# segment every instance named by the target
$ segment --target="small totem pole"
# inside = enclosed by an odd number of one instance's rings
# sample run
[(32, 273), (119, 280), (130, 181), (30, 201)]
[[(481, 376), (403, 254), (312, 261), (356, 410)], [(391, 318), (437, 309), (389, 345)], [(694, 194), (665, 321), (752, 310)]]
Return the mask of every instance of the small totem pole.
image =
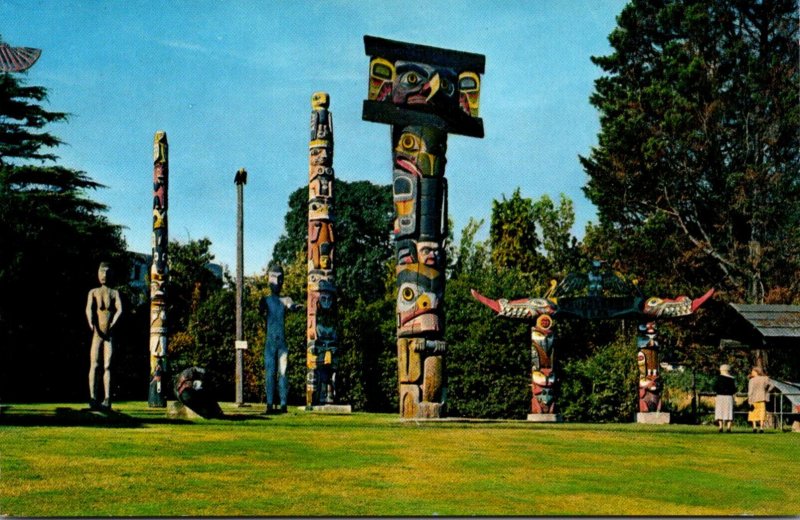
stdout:
[(506, 299), (492, 300), (482, 295), (473, 289), (471, 292), (474, 298), (490, 308), (501, 317), (528, 321), (534, 323), (531, 329), (531, 387), (532, 391), (531, 410), (527, 420), (539, 422), (558, 422), (560, 418), (556, 411), (556, 391), (555, 352), (554, 348), (555, 336), (554, 327), (555, 321), (553, 317), (557, 310), (556, 302), (548, 296), (541, 298), (510, 300)]
[(661, 407), (661, 387), (659, 377), (658, 344), (656, 340), (657, 334), (654, 321), (643, 324), (638, 326), (637, 345), (638, 350), (637, 359), (640, 375), (639, 379), (638, 410), (641, 413), (659, 412)]
[(168, 198), (168, 150), (167, 135), (163, 130), (155, 133), (153, 153), (154, 157), (153, 188), (154, 190), (153, 205), (152, 262), (150, 273), (151, 321), (150, 326), (150, 357), (151, 373), (148, 403), (150, 407), (166, 407), (167, 393), (166, 377), (167, 373), (167, 328), (166, 305), (166, 285), (168, 274), (167, 252), (168, 248), (168, 225), (167, 220)]
[(492, 300), (472, 289), (472, 296), (502, 317), (534, 321), (535, 325), (532, 329), (532, 407), (527, 420), (545, 422), (560, 421), (555, 404), (556, 399), (552, 325), (557, 318), (577, 318), (591, 320), (630, 319), (648, 320), (639, 327), (637, 341), (640, 376), (637, 422), (657, 423), (669, 421), (669, 414), (660, 414), (660, 390), (657, 335), (654, 321), (691, 315), (714, 294), (713, 288), (696, 300), (684, 295), (671, 300), (657, 297), (645, 298), (636, 284), (623, 279), (621, 275), (603, 268), (604, 261), (594, 260), (590, 270), (584, 273), (576, 272), (570, 273), (558, 284), (552, 280), (550, 290), (542, 298), (504, 299)]
[(363, 105), (362, 119), (392, 125), (393, 175), (393, 193), (396, 217), (394, 227), (397, 282), (397, 333), (400, 416), (434, 418), (442, 416), (446, 396), (444, 322), (445, 257), (444, 242), (447, 237), (447, 184), (444, 178), (448, 132), (483, 138), (483, 124), (478, 115), (480, 87), (480, 74), (484, 72), (485, 56), (365, 36), (365, 51), (371, 57), (368, 98)]
[(311, 103), (312, 108), (310, 126), (309, 159), (308, 235), (307, 336), (307, 357), (306, 402), (307, 410), (316, 406), (333, 404), (336, 400), (337, 336), (336, 331), (336, 295), (334, 263), (334, 223), (333, 204), (334, 170), (332, 166), (334, 148), (332, 115), (329, 111), (329, 94), (322, 92), (312, 94)]

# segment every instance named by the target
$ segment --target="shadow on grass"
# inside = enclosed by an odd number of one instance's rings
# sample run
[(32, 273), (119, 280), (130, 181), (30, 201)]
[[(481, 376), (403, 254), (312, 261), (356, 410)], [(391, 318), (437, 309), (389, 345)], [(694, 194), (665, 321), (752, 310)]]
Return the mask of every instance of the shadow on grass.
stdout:
[[(206, 420), (170, 417), (164, 416), (163, 410), (153, 413), (144, 412), (135, 416), (114, 410), (104, 411), (97, 411), (84, 408), (56, 407), (54, 411), (44, 410), (35, 410), (22, 408), (17, 410), (11, 405), (3, 405), (0, 414), (0, 426), (54, 426), (58, 427), (73, 426), (108, 428), (140, 428), (149, 424), (168, 425), (185, 425), (202, 424)], [(268, 421), (267, 417), (249, 414), (226, 414), (215, 420), (232, 421), (243, 421), (247, 420)]]
[(76, 409), (65, 407), (57, 407), (54, 412), (26, 410), (18, 413), (10, 412), (11, 406), (5, 406), (0, 417), (0, 425), (9, 426), (72, 426), (118, 428), (137, 428), (142, 427), (146, 424), (191, 424), (191, 421), (164, 417), (136, 417), (112, 410), (103, 412), (93, 411), (87, 408), (81, 409)]

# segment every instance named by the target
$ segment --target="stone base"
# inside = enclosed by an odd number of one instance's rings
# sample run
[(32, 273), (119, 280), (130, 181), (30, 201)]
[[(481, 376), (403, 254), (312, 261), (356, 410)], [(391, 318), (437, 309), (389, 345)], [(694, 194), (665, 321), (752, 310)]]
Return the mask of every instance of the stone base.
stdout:
[(800, 421), (796, 420), (792, 423), (792, 427), (791, 431), (796, 433), (800, 433)]
[(201, 416), (178, 401), (169, 401), (167, 407), (167, 415), (172, 418), (198, 419), (202, 418)]
[(562, 416), (559, 414), (527, 414), (527, 420), (533, 422), (558, 423), (562, 422)]
[(423, 401), (418, 404), (417, 418), (428, 419), (438, 418), (442, 417), (443, 413), (443, 409), (444, 405), (441, 403)]
[(336, 404), (329, 404), (327, 405), (320, 405), (314, 406), (309, 409), (308, 407), (298, 407), (298, 410), (315, 412), (319, 413), (336, 414), (348, 414), (352, 413), (352, 409), (350, 405)]
[(636, 422), (642, 424), (670, 424), (670, 413), (656, 412), (648, 412), (646, 413), (636, 413)]

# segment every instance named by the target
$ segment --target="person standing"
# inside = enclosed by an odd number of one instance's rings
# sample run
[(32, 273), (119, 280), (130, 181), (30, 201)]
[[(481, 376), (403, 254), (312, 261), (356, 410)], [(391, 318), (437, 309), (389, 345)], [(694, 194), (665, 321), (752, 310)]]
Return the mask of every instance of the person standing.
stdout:
[(290, 297), (281, 297), (280, 293), (283, 285), (283, 272), (280, 265), (274, 265), (269, 268), (268, 277), (271, 294), (261, 299), (259, 305), (259, 310), (266, 320), (265, 365), (266, 414), (274, 412), (273, 403), (276, 375), (277, 371), (277, 379), (281, 413), (285, 413), (287, 409), (288, 383), (286, 374), (288, 358), (288, 349), (285, 337), (285, 310), (294, 311), (303, 309), (303, 305), (295, 304)]
[(734, 402), (734, 395), (736, 392), (736, 384), (734, 379), (730, 373), (730, 366), (726, 364), (722, 364), (719, 369), (720, 373), (715, 382), (714, 387), (714, 392), (716, 393), (715, 404), (715, 420), (718, 424), (719, 432), (723, 432), (724, 427), (727, 426), (727, 431), (731, 433), (732, 429)]
[(752, 370), (749, 377), (748, 390), (748, 400), (751, 410), (748, 415), (748, 421), (752, 423), (754, 433), (758, 432), (763, 434), (763, 429), (766, 416), (766, 402), (769, 396), (769, 391), (774, 388), (769, 377), (765, 375), (764, 371), (760, 366), (756, 366)]
[[(114, 326), (122, 313), (122, 304), (118, 291), (107, 286), (110, 265), (103, 261), (98, 268), (98, 279), (101, 285), (89, 291), (85, 311), (88, 324), (93, 333), (90, 351), (89, 387), (90, 391), (90, 410), (111, 410), (111, 383), (112, 333)], [(101, 403), (98, 398), (99, 377), (102, 366), (104, 398)]]

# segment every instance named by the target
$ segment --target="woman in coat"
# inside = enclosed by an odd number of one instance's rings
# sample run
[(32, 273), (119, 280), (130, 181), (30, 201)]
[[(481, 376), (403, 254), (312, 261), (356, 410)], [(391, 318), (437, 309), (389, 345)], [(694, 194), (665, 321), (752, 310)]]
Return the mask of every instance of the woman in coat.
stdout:
[(715, 403), (715, 420), (719, 426), (719, 433), (723, 432), (724, 426), (727, 426), (727, 431), (731, 433), (732, 429), (734, 402), (734, 395), (736, 392), (736, 384), (734, 379), (731, 375), (729, 365), (725, 364), (720, 366), (720, 374), (715, 381), (714, 390), (716, 394)]
[(766, 375), (761, 367), (754, 367), (749, 377), (748, 390), (748, 402), (752, 408), (748, 416), (748, 421), (752, 423), (753, 427), (753, 432), (763, 433), (763, 428), (766, 415), (766, 402), (769, 396), (769, 392), (773, 387), (770, 378)]

